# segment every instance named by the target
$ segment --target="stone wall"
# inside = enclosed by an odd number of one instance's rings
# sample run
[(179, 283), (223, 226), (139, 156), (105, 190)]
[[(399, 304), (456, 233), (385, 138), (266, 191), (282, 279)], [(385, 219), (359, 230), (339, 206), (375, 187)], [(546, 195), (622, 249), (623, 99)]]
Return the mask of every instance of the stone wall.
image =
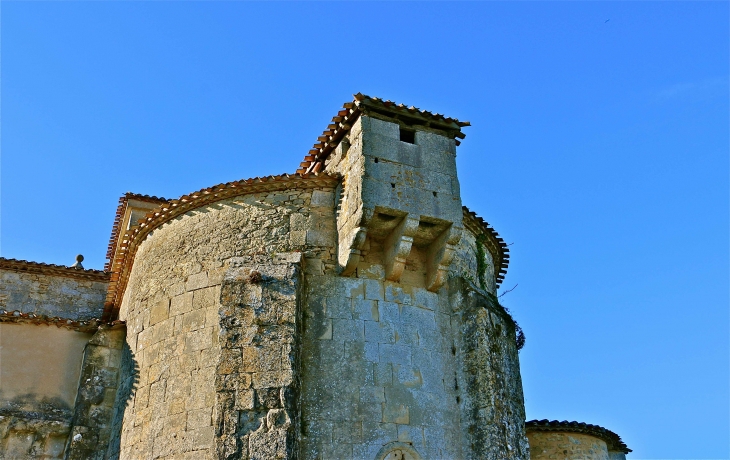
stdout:
[(380, 279), (329, 277), (307, 277), (305, 329), (302, 352), (302, 406), (303, 442), (302, 459), (374, 458), (384, 445), (397, 441), (411, 443), (423, 458), (461, 458), (459, 408), (453, 378), (457, 368), (452, 354), (450, 309), (447, 295), (438, 295), (423, 288), (410, 288)]
[[(305, 325), (302, 348), (302, 459), (374, 459), (383, 446), (392, 443), (407, 443), (424, 459), (527, 459), (529, 455), (523, 432), (524, 412), (513, 326), (507, 316), (480, 294), (455, 278), (450, 288), (433, 293), (423, 288), (369, 278), (318, 277), (308, 276), (306, 280)], [(378, 271), (357, 271), (366, 277)]]
[[(453, 276), (460, 276), (477, 286), (479, 285), (477, 257), (477, 240), (475, 235), (470, 231), (464, 231), (456, 249), (456, 254), (450, 270)], [(493, 259), (489, 251), (485, 247), (484, 254), (484, 268), (485, 266), (484, 278), (486, 291), (494, 294), (497, 290), (495, 279), (495, 271)]]
[(54, 326), (23, 324), (0, 324), (0, 455), (4, 458), (17, 458), (34, 457), (60, 458), (69, 433), (84, 347), (92, 335)]
[(495, 460), (506, 459), (530, 459), (530, 453), (524, 431), (525, 413), (514, 321), (493, 297), (486, 296), (470, 281), (460, 277), (450, 279), (449, 288), (451, 305), (455, 312), (454, 343), (458, 362), (456, 383), (461, 392), (462, 444), (465, 449), (465, 458), (473, 458)]
[(269, 256), (260, 256), (232, 259), (222, 287), (220, 344), (221, 356), (217, 368), (216, 383), (216, 435), (218, 458), (264, 460), (279, 458), (294, 458), (298, 450), (298, 372), (299, 332), (301, 316), (297, 301), (300, 278), (301, 253), (286, 253)]
[[(196, 459), (217, 457), (216, 448), (225, 427), (222, 409), (226, 403), (216, 395), (216, 381), (221, 385), (230, 353), (221, 348), (221, 310), (231, 305), (221, 303), (221, 286), (232, 259), (237, 258), (300, 251), (311, 259), (312, 270), (333, 269), (334, 196), (331, 190), (302, 189), (249, 195), (223, 201), (190, 212), (154, 230), (139, 248), (121, 307), (120, 318), (127, 321), (127, 341), (133, 366), (137, 369), (136, 388), (129, 404), (114, 422), (121, 427), (118, 456), (132, 458), (166, 458), (185, 454)], [(242, 398), (236, 410), (248, 411)]]
[(363, 114), (353, 125), (348, 136), (334, 150), (326, 163), (326, 170), (343, 176), (343, 185), (337, 213), (338, 259), (341, 275), (351, 275), (368, 250), (367, 245), (375, 241), (382, 241), (385, 260), (382, 262), (385, 279), (399, 281), (412, 246), (420, 246), (422, 251), (431, 254), (426, 263), (426, 287), (433, 292), (442, 285), (462, 233), (462, 211), (459, 187), (456, 171), (454, 140), (427, 129), (420, 129), (414, 132), (415, 144), (400, 141), (401, 123), (393, 119), (386, 120)]
[(56, 420), (33, 417), (2, 415), (0, 419), (0, 458), (11, 460), (20, 459), (59, 459), (63, 458), (65, 444), (67, 440), (69, 431), (69, 420)]
[(26, 273), (9, 270), (0, 270), (0, 309), (10, 311), (18, 311), (53, 317), (61, 317), (76, 320), (86, 320), (101, 317), (106, 293), (107, 282), (80, 279), (64, 276), (57, 276), (39, 273)]
[(117, 407), (124, 407), (127, 401), (116, 396), (124, 394), (118, 391), (120, 380), (120, 370), (124, 356), (126, 331), (123, 324), (112, 327), (104, 325), (99, 328), (85, 347), (83, 360), (69, 436), (66, 443), (65, 460), (105, 460), (112, 430), (112, 416)]
[[(558, 458), (566, 460), (609, 460), (609, 455), (605, 441), (589, 435), (575, 433), (561, 432), (528, 432), (528, 436), (531, 455), (531, 460), (550, 460)], [(618, 459), (615, 455), (611, 460)], [(623, 456), (620, 452), (618, 455)]]

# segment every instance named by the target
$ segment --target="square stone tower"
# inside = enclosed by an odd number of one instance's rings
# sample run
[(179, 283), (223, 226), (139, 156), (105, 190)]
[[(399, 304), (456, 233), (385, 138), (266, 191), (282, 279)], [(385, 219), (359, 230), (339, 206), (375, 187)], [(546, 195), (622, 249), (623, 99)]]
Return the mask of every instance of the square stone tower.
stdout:
[(465, 229), (466, 214), (462, 206), (455, 162), (457, 145), (468, 123), (357, 94), (353, 104), (345, 105), (302, 166), (302, 172), (324, 172), (341, 176), (335, 212), (337, 269), (333, 275), (306, 274), (305, 283), (301, 386), (302, 458), (410, 459), (529, 458), (522, 427), (524, 413), (512, 319), (485, 293), (468, 280), (477, 280), (477, 267), (494, 266), (494, 260), (474, 248), (484, 240), (481, 233)]
[(325, 161), (325, 171), (342, 174), (343, 182), (337, 218), (338, 246), (338, 259), (343, 277), (351, 275), (368, 252), (380, 251), (385, 280), (400, 282), (408, 258), (425, 270), (423, 279), (410, 275), (408, 282), (435, 292), (442, 286), (457, 243), (461, 239), (463, 214), (455, 161), (457, 136), (463, 137), (460, 128), (469, 124), (446, 118), (431, 119), (416, 109), (405, 110), (394, 105), (394, 110), (377, 101), (362, 96), (359, 107), (361, 113), (346, 136), (331, 143), (338, 145)]

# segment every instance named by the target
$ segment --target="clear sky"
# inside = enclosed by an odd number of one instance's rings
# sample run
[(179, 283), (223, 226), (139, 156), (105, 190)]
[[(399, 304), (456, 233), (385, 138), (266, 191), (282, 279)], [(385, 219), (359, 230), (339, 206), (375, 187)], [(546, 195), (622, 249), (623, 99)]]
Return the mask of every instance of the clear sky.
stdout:
[(520, 356), (528, 418), (574, 420), (601, 425), (618, 433), (634, 451), (629, 459), (727, 459), (729, 452), (728, 162), (728, 17), (728, 2), (472, 2), (468, 3), (28, 2), (1, 2), (1, 256), (68, 265), (81, 252), (88, 268), (102, 268), (118, 198), (127, 191), (173, 198), (220, 182), (293, 171), (337, 110), (358, 91), (471, 121), (457, 158), (464, 203), (494, 226), (510, 245), (512, 260), (502, 291), (518, 286), (501, 298), (525, 330), (528, 341)]

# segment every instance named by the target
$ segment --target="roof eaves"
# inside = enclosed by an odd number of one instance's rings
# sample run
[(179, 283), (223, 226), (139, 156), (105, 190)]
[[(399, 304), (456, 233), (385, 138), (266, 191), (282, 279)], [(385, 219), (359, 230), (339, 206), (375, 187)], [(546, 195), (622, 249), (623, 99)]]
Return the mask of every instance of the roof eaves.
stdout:
[(609, 451), (619, 451), (625, 454), (632, 452), (616, 433), (600, 426), (573, 421), (559, 421), (555, 420), (551, 421), (545, 419), (543, 420), (533, 420), (525, 422), (525, 427), (526, 431), (561, 432), (585, 434), (593, 436), (606, 442)]
[(135, 200), (152, 203), (162, 203), (168, 201), (167, 199), (160, 197), (126, 192), (119, 200), (119, 204), (117, 208), (114, 222), (106, 256), (106, 261), (104, 269), (107, 271), (111, 270), (111, 267), (121, 230), (122, 222), (126, 211), (127, 205), (130, 200)]
[(509, 263), (509, 250), (508, 246), (495, 230), (482, 218), (465, 206), (463, 206), (464, 220), (464, 225), (472, 231), (478, 234), (483, 234), (486, 238), (486, 245), (491, 255), (494, 262), (495, 272), (495, 282), (497, 287), (501, 284), (506, 274)]
[(0, 323), (28, 324), (49, 326), (52, 325), (80, 332), (91, 333), (96, 331), (101, 328), (117, 328), (125, 325), (124, 321), (117, 320), (109, 322), (105, 322), (98, 319), (82, 320), (73, 320), (61, 317), (52, 317), (30, 313), (26, 313), (19, 311), (12, 311), (0, 310)]
[(8, 270), (23, 273), (27, 273), (40, 274), (52, 276), (58, 276), (95, 281), (104, 282), (109, 281), (110, 272), (92, 269), (78, 269), (67, 266), (14, 259), (0, 257), (0, 270)]
[[(355, 100), (344, 104), (342, 109), (333, 117), (331, 123), (306, 155), (296, 172), (300, 174), (315, 172), (319, 172), (323, 169), (325, 161), (332, 151), (350, 130), (362, 111), (367, 109), (386, 110), (391, 113), (419, 119), (426, 123), (432, 124), (439, 129), (447, 129), (453, 132), (456, 137), (462, 139), (466, 136), (461, 132), (461, 127), (470, 126), (470, 122), (464, 121), (438, 114), (386, 100), (358, 93), (353, 96)], [(459, 145), (460, 141), (456, 138), (456, 144)]]
[(302, 174), (291, 175), (287, 174), (254, 178), (225, 183), (203, 189), (176, 199), (168, 200), (145, 215), (138, 223), (123, 234), (123, 239), (110, 266), (112, 272), (105, 302), (103, 320), (109, 320), (116, 317), (121, 299), (125, 290), (137, 249), (150, 232), (161, 225), (189, 211), (229, 198), (253, 193), (277, 191), (300, 186), (308, 188), (321, 187), (333, 187), (339, 184), (339, 177), (333, 174)]

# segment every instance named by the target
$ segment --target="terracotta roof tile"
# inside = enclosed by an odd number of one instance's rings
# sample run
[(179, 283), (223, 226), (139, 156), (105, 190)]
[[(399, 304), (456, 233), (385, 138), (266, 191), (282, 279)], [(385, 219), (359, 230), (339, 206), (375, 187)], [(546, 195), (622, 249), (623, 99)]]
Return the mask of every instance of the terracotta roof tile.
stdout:
[(109, 280), (110, 272), (92, 269), (78, 269), (67, 266), (51, 264), (15, 259), (4, 258), (0, 257), (0, 269), (25, 273), (46, 274), (44, 275), (60, 276), (95, 281), (105, 282)]
[[(317, 138), (318, 142), (313, 147), (300, 165), (297, 173), (319, 172), (323, 167), (324, 162), (331, 152), (351, 128), (362, 112), (370, 110), (376, 112), (387, 111), (391, 116), (402, 117), (438, 129), (447, 131), (462, 140), (465, 136), (460, 129), (471, 124), (467, 121), (464, 121), (438, 114), (386, 100), (357, 93), (352, 102), (345, 103), (342, 110), (338, 111), (322, 135)], [(455, 141), (459, 146), (459, 140)]]
[(527, 432), (535, 431), (538, 432), (559, 432), (576, 433), (590, 435), (605, 441), (609, 451), (618, 452), (622, 452), (625, 454), (632, 452), (621, 439), (619, 435), (605, 428), (595, 425), (572, 421), (573, 422), (555, 420), (551, 421), (545, 420), (533, 420), (525, 422), (525, 428)]
[(53, 325), (81, 332), (85, 332), (89, 333), (94, 332), (100, 328), (113, 328), (125, 325), (125, 321), (117, 321), (105, 322), (98, 319), (85, 320), (77, 321), (61, 317), (52, 317), (30, 313), (24, 313), (20, 311), (8, 311), (0, 309), (0, 323), (30, 324), (39, 325)]

